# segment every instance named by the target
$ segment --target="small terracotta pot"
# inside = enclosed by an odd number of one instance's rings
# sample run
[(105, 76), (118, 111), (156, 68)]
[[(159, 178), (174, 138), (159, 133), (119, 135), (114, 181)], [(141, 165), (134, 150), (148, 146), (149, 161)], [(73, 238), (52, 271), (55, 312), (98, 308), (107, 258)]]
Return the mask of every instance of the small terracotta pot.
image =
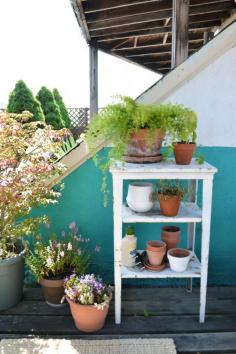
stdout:
[(176, 162), (176, 164), (185, 165), (186, 165), (190, 164), (195, 150), (196, 144), (194, 143), (175, 143), (173, 144), (174, 150), (174, 154)]
[(62, 307), (66, 305), (62, 304), (61, 305), (61, 300), (64, 295), (64, 289), (63, 285), (64, 283), (64, 279), (53, 280), (49, 279), (41, 279), (39, 282), (42, 287), (43, 293), (47, 304), (53, 307)]
[(178, 244), (180, 241), (180, 228), (176, 226), (163, 226), (162, 228), (161, 239), (165, 242), (167, 246), (166, 251), (167, 251), (172, 248), (176, 248)]
[(161, 265), (164, 257), (166, 253), (166, 244), (162, 241), (148, 241), (146, 249), (147, 254), (148, 258), (150, 264), (156, 266)]
[(75, 325), (78, 329), (84, 332), (95, 332), (99, 330), (104, 326), (109, 307), (109, 305), (108, 304), (104, 305), (103, 309), (98, 309), (93, 305), (81, 305), (72, 301), (67, 297), (68, 298), (66, 298), (70, 306), (70, 308)]
[(158, 193), (158, 199), (160, 203), (160, 210), (162, 215), (167, 216), (171, 216), (169, 217), (175, 216), (177, 215), (179, 210), (181, 199), (177, 196), (171, 196), (165, 195)]
[(153, 139), (153, 144), (149, 145), (149, 129), (141, 129), (131, 135), (130, 142), (127, 148), (126, 156), (141, 157), (148, 157), (160, 155), (160, 150), (162, 146), (162, 142), (165, 135), (161, 129), (156, 129)]

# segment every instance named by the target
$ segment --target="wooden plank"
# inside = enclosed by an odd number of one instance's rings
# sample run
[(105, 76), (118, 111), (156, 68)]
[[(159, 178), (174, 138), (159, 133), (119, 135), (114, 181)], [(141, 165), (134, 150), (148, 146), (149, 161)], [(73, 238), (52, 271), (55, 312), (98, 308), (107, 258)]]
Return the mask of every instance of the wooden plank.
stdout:
[(90, 37), (88, 29), (87, 24), (84, 13), (82, 5), (81, 0), (70, 0), (71, 4), (72, 7), (78, 23), (81, 28), (83, 34), (87, 42), (91, 41), (90, 40)]
[(182, 63), (188, 56), (188, 30), (189, 22), (188, 24), (189, 18), (189, 0), (173, 0), (172, 24), (172, 54), (171, 67), (173, 68), (178, 65)]
[(90, 60), (90, 119), (92, 119), (94, 115), (98, 114), (98, 51), (96, 47), (92, 45), (91, 44), (89, 48)]

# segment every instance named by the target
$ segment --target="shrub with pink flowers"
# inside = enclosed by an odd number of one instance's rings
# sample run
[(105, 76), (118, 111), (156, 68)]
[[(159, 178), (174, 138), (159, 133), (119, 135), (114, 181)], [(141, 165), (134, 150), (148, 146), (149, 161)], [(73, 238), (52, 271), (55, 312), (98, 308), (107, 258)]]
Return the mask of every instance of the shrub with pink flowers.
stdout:
[[(31, 250), (30, 249), (26, 258), (26, 263), (32, 272), (38, 280), (43, 279), (60, 279), (74, 272), (78, 274), (84, 274), (89, 264), (90, 256), (92, 251), (88, 246), (90, 240), (80, 235), (77, 225), (74, 222), (69, 224), (68, 232), (62, 231), (60, 238), (56, 234), (52, 234), (48, 241), (45, 242), (41, 237), (37, 237), (37, 239)], [(95, 247), (95, 252), (97, 251)]]
[(20, 252), (20, 250), (17, 246), (17, 241), (26, 235), (30, 235), (36, 231), (41, 223), (48, 223), (47, 216), (37, 217), (28, 217), (32, 209), (41, 206), (46, 206), (52, 203), (56, 203), (61, 192), (50, 187), (50, 182), (53, 177), (59, 176), (64, 170), (64, 166), (58, 162), (58, 157), (61, 152), (61, 142), (70, 133), (65, 129), (55, 131), (50, 126), (46, 126), (41, 122), (28, 122), (33, 115), (29, 112), (24, 112), (21, 114), (14, 114), (4, 113), (0, 115), (0, 260), (11, 257)]

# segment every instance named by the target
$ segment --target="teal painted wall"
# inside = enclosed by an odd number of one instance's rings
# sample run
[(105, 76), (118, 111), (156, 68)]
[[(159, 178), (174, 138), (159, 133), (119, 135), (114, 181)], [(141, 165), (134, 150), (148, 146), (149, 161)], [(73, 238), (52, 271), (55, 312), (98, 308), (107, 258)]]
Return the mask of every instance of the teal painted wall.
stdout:
[[(79, 227), (80, 232), (85, 236), (90, 238), (92, 246), (101, 245), (101, 252), (93, 259), (93, 263), (90, 270), (99, 273), (109, 282), (113, 282), (113, 225), (112, 202), (112, 185), (111, 176), (108, 174), (108, 187), (110, 191), (109, 198), (109, 204), (107, 208), (103, 208), (103, 195), (101, 191), (101, 180), (102, 176), (100, 171), (94, 164), (92, 160), (89, 160), (64, 180), (65, 187), (62, 193), (59, 204), (51, 206), (46, 209), (37, 210), (36, 214), (41, 214), (46, 212), (52, 221), (52, 227), (51, 229), (59, 233), (66, 228), (71, 221), (76, 221)], [(199, 149), (204, 155), (206, 161), (217, 167), (219, 171), (214, 180), (212, 221), (209, 272), (209, 284), (216, 284), (225, 285), (232, 284), (236, 285), (236, 162), (236, 148), (219, 148), (215, 147), (211, 148), (204, 147)], [(138, 247), (143, 249), (147, 240), (160, 238), (160, 229), (161, 225), (149, 224), (140, 224), (136, 226), (136, 232), (138, 239)], [(182, 234), (181, 237), (181, 245), (186, 247), (186, 227), (181, 225)], [(200, 224), (197, 228), (196, 247), (197, 254), (199, 255), (200, 245)], [(126, 184), (124, 195), (126, 196), (127, 185)], [(198, 195), (201, 197), (201, 187)], [(168, 281), (169, 284), (173, 284), (173, 281)], [(159, 284), (155, 279), (155, 284)], [(136, 281), (131, 280), (132, 284)], [(47, 231), (44, 231), (46, 236)]]

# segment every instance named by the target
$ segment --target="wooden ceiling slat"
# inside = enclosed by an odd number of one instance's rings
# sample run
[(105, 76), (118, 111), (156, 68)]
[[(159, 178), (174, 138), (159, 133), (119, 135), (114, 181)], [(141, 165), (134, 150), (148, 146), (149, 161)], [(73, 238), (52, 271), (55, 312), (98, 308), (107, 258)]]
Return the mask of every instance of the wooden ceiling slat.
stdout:
[[(157, 3), (141, 4), (134, 7), (125, 8), (117, 9), (96, 13), (91, 14), (87, 14), (86, 19), (87, 23), (98, 22), (103, 22), (114, 26), (115, 24), (120, 25), (118, 24), (132, 23), (135, 21), (139, 21), (143, 17), (155, 20), (155, 19), (159, 19), (158, 16), (162, 16), (162, 11), (172, 11), (172, 0), (165, 0)], [(208, 4), (204, 4), (199, 1), (199, 6), (197, 3), (193, 6), (190, 5), (190, 14), (203, 14), (209, 12), (213, 12), (226, 10), (231, 9), (235, 7), (235, 3), (231, 0), (225, 0), (223, 1), (218, 1), (214, 3)], [(170, 17), (169, 15), (165, 17)]]
[(95, 12), (108, 10), (116, 8), (116, 9), (122, 7), (133, 6), (139, 4), (145, 4), (153, 2), (160, 2), (160, 0), (111, 0), (107, 1), (107, 0), (95, 0), (90, 1), (85, 1), (84, 4), (84, 10), (85, 14)]
[[(157, 57), (161, 57), (169, 55), (171, 58), (171, 47), (170, 50), (166, 49), (166, 51), (162, 51), (146, 53), (134, 54), (130, 54), (123, 57), (133, 60), (131, 59), (135, 58), (145, 58), (150, 57), (152, 58)], [(191, 48), (188, 50), (189, 54), (195, 52), (202, 47), (200, 46), (199, 46), (196, 48), (195, 49)]]
[[(95, 32), (91, 32), (91, 38), (93, 38), (97, 40), (95, 41), (99, 41), (105, 37), (105, 39), (117, 38), (127, 38), (135, 36), (142, 36), (154, 34), (160, 34), (171, 33), (171, 26), (159, 26), (161, 27), (156, 27), (149, 29), (138, 30), (123, 32), (119, 32), (119, 29), (113, 29), (108, 32), (104, 30), (104, 32), (100, 31), (99, 33)], [(189, 30), (194, 30), (201, 29), (203, 30), (208, 29), (214, 26), (220, 26), (221, 24), (221, 20), (211, 20), (213, 21), (209, 21), (197, 23), (190, 23), (189, 28)]]

